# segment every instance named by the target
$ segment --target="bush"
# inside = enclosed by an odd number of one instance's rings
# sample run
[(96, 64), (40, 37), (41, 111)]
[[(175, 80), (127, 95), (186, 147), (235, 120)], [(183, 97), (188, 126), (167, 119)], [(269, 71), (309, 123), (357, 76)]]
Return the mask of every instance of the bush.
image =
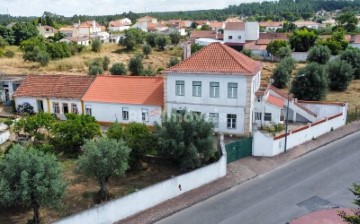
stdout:
[(156, 47), (156, 38), (160, 35), (156, 33), (150, 33), (146, 36), (146, 40), (147, 44), (151, 46), (152, 47)]
[(26, 102), (25, 103), (18, 105), (17, 109), (16, 110), (18, 114), (23, 115), (30, 115), (34, 113), (34, 109), (33, 106), (30, 106), (32, 105)]
[(164, 35), (159, 35), (156, 39), (156, 44), (159, 50), (165, 50), (166, 45), (167, 47), (168, 42), (168, 38)]
[(142, 57), (138, 56), (134, 56), (136, 57), (131, 58), (128, 65), (128, 68), (132, 76), (133, 75), (139, 75), (143, 74), (144, 66), (143, 67)]
[(49, 62), (50, 58), (49, 54), (44, 51), (39, 51), (41, 52), (38, 52), (36, 57), (36, 61), (39, 62), (42, 67), (47, 66)]
[(288, 57), (290, 57), (292, 52), (289, 46), (284, 46), (286, 47), (280, 47), (278, 51), (276, 52), (275, 56), (276, 56), (281, 59)]
[(110, 69), (110, 73), (113, 75), (126, 75), (127, 71), (126, 66), (122, 63), (115, 63), (115, 65), (114, 63)]
[(360, 50), (358, 49), (347, 49), (347, 50), (343, 52), (340, 56), (340, 59), (345, 61), (349, 63), (355, 69), (354, 74), (354, 78), (356, 79), (360, 79)]
[(180, 42), (180, 38), (181, 38), (180, 34), (177, 30), (176, 32), (173, 32), (169, 34), (169, 36), (170, 40), (173, 45), (178, 44)]
[(12, 58), (16, 55), (15, 54), (13, 51), (7, 50), (6, 52), (5, 50), (4, 56), (8, 58)]
[(94, 52), (100, 52), (102, 45), (100, 38), (97, 38), (93, 39), (93, 40), (91, 44), (91, 50)]
[(148, 55), (151, 54), (152, 50), (151, 46), (147, 44), (146, 43), (143, 47), (143, 52), (146, 57), (147, 59), (148, 57)]
[(168, 64), (168, 68), (169, 68), (178, 64), (180, 61), (177, 57), (171, 57)]
[(151, 65), (148, 65), (146, 69), (143, 70), (142, 75), (147, 76), (151, 76), (155, 75), (156, 71), (154, 69)]
[(325, 73), (322, 65), (315, 63), (309, 63), (306, 67), (302, 68), (298, 71), (297, 76), (293, 81), (291, 91), (295, 97), (301, 100), (316, 101), (325, 99), (327, 92), (328, 83), (328, 79)]
[(242, 52), (243, 54), (249, 57), (252, 57), (252, 51), (248, 49), (243, 49)]
[(283, 88), (288, 86), (288, 83), (291, 77), (291, 75), (295, 65), (295, 62), (293, 58), (289, 57), (282, 59), (276, 68), (272, 76), (274, 82), (273, 83), (274, 86), (278, 88)]
[(88, 75), (97, 76), (95, 75), (100, 75), (104, 73), (104, 71), (102, 67), (97, 65), (93, 65), (89, 67)]
[(266, 50), (271, 54), (274, 56), (278, 57), (278, 54), (277, 54), (280, 48), (284, 47), (288, 47), (289, 45), (287, 41), (281, 40), (273, 40), (275, 41), (271, 41), (267, 46)]
[(339, 59), (337, 59), (330, 61), (326, 66), (325, 71), (329, 79), (329, 86), (331, 90), (345, 91), (349, 85), (353, 77), (354, 70), (350, 64), (345, 61), (343, 61)]
[(331, 53), (330, 49), (326, 46), (318, 45), (320, 46), (315, 46), (310, 49), (308, 53), (307, 61), (311, 62), (315, 62), (321, 64), (325, 64), (329, 61), (331, 54)]

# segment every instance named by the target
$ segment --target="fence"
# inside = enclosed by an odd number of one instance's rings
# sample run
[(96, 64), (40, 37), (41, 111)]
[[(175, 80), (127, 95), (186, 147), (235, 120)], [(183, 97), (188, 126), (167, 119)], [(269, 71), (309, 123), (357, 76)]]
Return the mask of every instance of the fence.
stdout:
[(124, 197), (116, 199), (92, 208), (62, 219), (54, 223), (59, 224), (71, 224), (75, 223), (98, 224), (113, 223), (152, 207), (160, 203), (180, 195), (184, 193), (216, 180), (226, 175), (226, 152), (222, 137), (220, 142), (220, 146), (223, 156), (216, 162), (207, 166), (179, 176), (170, 179), (148, 187)]
[[(310, 140), (314, 139), (321, 135), (340, 127), (344, 125), (346, 121), (346, 114), (341, 113), (336, 115), (335, 115), (304, 126), (294, 130), (288, 133), (287, 140), (287, 146), (286, 150)], [(254, 134), (254, 143), (253, 156), (267, 156), (269, 157), (277, 155), (284, 151), (285, 138), (285, 134), (282, 134), (275, 137), (272, 137), (257, 130)]]
[(242, 139), (232, 143), (226, 144), (227, 159), (227, 163), (230, 163), (245, 157), (253, 155), (252, 154), (252, 142), (253, 138), (251, 136), (250, 138)]

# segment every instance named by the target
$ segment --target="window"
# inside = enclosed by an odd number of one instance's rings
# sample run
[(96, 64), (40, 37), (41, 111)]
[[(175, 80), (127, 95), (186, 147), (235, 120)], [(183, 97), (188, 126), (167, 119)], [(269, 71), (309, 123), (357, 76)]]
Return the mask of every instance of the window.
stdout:
[(219, 82), (210, 82), (210, 97), (213, 98), (219, 98)]
[(185, 82), (183, 81), (177, 80), (176, 83), (176, 95), (179, 96), (184, 96), (184, 92)]
[(232, 37), (233, 36), (228, 36), (228, 40), (229, 38), (231, 41)]
[(149, 120), (149, 116), (148, 109), (142, 109), (142, 121), (148, 122)]
[(237, 94), (238, 84), (236, 83), (228, 83), (228, 98), (237, 98)]
[(261, 120), (262, 116), (262, 113), (260, 112), (255, 112), (255, 120)]
[(59, 103), (55, 103), (54, 101), (53, 106), (53, 111), (55, 114), (59, 114), (60, 112), (60, 110)]
[(77, 104), (73, 104), (75, 103), (71, 104), (71, 112), (75, 114), (78, 114), (78, 111)]
[(125, 120), (129, 120), (129, 108), (127, 107), (123, 107), (122, 110), (122, 119)]
[(238, 39), (241, 39), (241, 35), (240, 36), (239, 34)]
[(44, 111), (43, 100), (37, 100), (38, 113), (39, 112), (43, 112)]
[(237, 118), (236, 114), (227, 114), (227, 128), (230, 129), (235, 129), (236, 127), (236, 116)]
[(65, 114), (69, 113), (69, 108), (67, 103), (62, 103), (63, 113)]
[(213, 123), (214, 127), (214, 128), (218, 128), (219, 126), (219, 114), (217, 113), (210, 113), (209, 116), (209, 121)]
[(85, 108), (85, 113), (86, 115), (90, 115), (91, 117), (92, 113), (92, 109), (90, 105), (86, 105)]
[(201, 81), (193, 81), (193, 96), (196, 97), (201, 97), (201, 85), (202, 85)]
[(265, 113), (264, 116), (264, 120), (267, 121), (271, 121), (272, 119), (272, 114), (270, 113)]

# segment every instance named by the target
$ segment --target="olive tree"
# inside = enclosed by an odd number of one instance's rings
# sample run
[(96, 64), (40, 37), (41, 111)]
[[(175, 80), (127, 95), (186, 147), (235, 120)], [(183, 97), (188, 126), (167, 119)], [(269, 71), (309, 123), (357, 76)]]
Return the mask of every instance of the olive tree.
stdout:
[(111, 176), (123, 176), (128, 168), (128, 160), (131, 150), (125, 143), (122, 139), (118, 140), (106, 138), (101, 138), (96, 141), (88, 141), (84, 144), (82, 148), (84, 152), (79, 158), (78, 163), (79, 170), (89, 176), (95, 177), (99, 183), (100, 189), (98, 193), (98, 197), (100, 201), (109, 199), (109, 195), (107, 187), (107, 182)]
[(20, 206), (33, 209), (33, 216), (32, 223), (39, 224), (40, 222), (40, 215), (39, 211), (41, 206), (53, 206), (59, 204), (64, 193), (66, 187), (61, 178), (61, 170), (60, 165), (55, 156), (51, 154), (45, 154), (43, 152), (33, 148), (27, 149), (19, 145), (14, 145), (6, 155), (0, 164), (0, 203), (4, 206)]
[(353, 77), (354, 70), (350, 64), (345, 61), (338, 59), (336, 59), (329, 62), (328, 63), (325, 68), (325, 71), (329, 79), (329, 86), (331, 90), (345, 91), (349, 85)]

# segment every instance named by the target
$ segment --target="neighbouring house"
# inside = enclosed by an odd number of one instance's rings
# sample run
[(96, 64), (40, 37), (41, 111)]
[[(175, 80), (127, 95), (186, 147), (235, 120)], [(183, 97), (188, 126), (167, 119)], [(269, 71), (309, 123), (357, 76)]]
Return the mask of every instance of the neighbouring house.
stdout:
[(252, 130), (252, 124), (253, 104), (255, 97), (255, 93), (258, 89), (260, 85), (261, 73), (261, 63), (252, 59), (225, 45), (220, 43), (212, 43), (196, 53), (189, 58), (170, 68), (165, 71), (166, 76), (165, 95), (165, 107), (168, 114), (173, 110), (187, 109), (196, 114), (204, 114), (208, 119), (214, 123), (215, 131), (218, 132), (242, 135), (248, 135)]
[(349, 42), (349, 45), (356, 48), (360, 49), (360, 35), (358, 34), (354, 34), (356, 35), (352, 35)]
[(139, 29), (145, 32), (161, 32), (163, 33), (168, 32), (169, 28), (166, 26), (158, 23), (148, 22), (136, 22), (131, 28)]
[(76, 37), (67, 37), (60, 40), (59, 42), (68, 43), (75, 43), (79, 45), (88, 46), (90, 45), (90, 37), (88, 36), (84, 36), (82, 37), (78, 36)]
[(74, 28), (75, 27), (69, 26), (65, 26), (67, 27), (62, 27), (59, 29), (59, 33), (60, 33), (65, 37), (70, 37), (74, 36), (75, 31)]
[(90, 37), (92, 39), (98, 39), (96, 38), (100, 39), (101, 43), (107, 43), (109, 42), (110, 34), (107, 32), (96, 32), (98, 33), (91, 34)]
[(116, 76), (105, 75), (101, 76), (97, 76), (86, 93), (82, 98), (86, 114), (94, 116), (97, 121), (104, 123), (112, 123), (116, 121), (120, 123), (138, 122), (148, 125), (152, 125), (156, 122), (161, 123), (162, 109), (164, 105), (164, 82), (163, 77), (125, 76)]
[(319, 29), (320, 24), (316, 22), (312, 21), (295, 21), (294, 23), (298, 28), (305, 27), (311, 29), (317, 29), (315, 30)]
[(197, 24), (197, 27), (195, 28), (200, 29), (203, 27), (201, 26), (208, 25), (209, 25), (209, 21), (205, 20), (197, 20), (193, 22)]
[(251, 51), (254, 56), (258, 56), (265, 59), (271, 59), (271, 55), (270, 54), (266, 49), (267, 49), (267, 45), (272, 41), (277, 40), (282, 40), (287, 41), (289, 40), (288, 35), (287, 33), (260, 33), (259, 35), (259, 39), (255, 41), (250, 41), (245, 43), (243, 47), (243, 49), (251, 50)]
[[(253, 156), (274, 156), (290, 149), (295, 146), (314, 139), (327, 132), (329, 132), (346, 124), (348, 104), (340, 102), (329, 102), (307, 101), (302, 101), (292, 97), (271, 85), (262, 85), (256, 93), (257, 100), (254, 106), (254, 114), (252, 122), (259, 130), (254, 129), (253, 140)], [(283, 130), (279, 133), (270, 133), (263, 129), (267, 126), (284, 122), (288, 113), (288, 126), (287, 135)]]
[(212, 30), (223, 30), (225, 27), (225, 22), (221, 22), (214, 21), (210, 22), (209, 23), (208, 25), (211, 27)]
[(283, 22), (279, 21), (281, 22), (271, 21), (267, 21), (269, 22), (259, 22), (260, 30), (262, 32), (276, 32), (276, 30), (281, 29), (283, 26)]
[(16, 107), (24, 103), (29, 103), (34, 109), (35, 113), (43, 111), (57, 115), (60, 119), (64, 119), (64, 115), (68, 113), (73, 113), (80, 114), (84, 113), (84, 108), (81, 100), (93, 81), (95, 77), (87, 76), (59, 75), (28, 75), (17, 89), (14, 95), (15, 103)]
[(40, 24), (37, 28), (41, 36), (46, 37), (44, 38), (53, 37), (58, 31), (54, 27), (45, 25), (46, 26), (42, 26)]
[(192, 44), (193, 44), (197, 41), (196, 40), (201, 38), (204, 39), (221, 40), (223, 39), (223, 34), (217, 31), (209, 30), (196, 30), (192, 31), (189, 39)]
[(13, 95), (14, 93), (20, 85), (23, 80), (26, 77), (24, 76), (19, 76), (5, 75), (1, 74), (0, 77), (0, 98), (2, 103), (4, 103), (9, 104), (11, 99), (13, 99)]
[(124, 19), (114, 20), (116, 21), (110, 21), (108, 26), (108, 30), (111, 32), (118, 31), (123, 31), (129, 29), (131, 24), (132, 23), (130, 19), (126, 18), (122, 18)]
[(92, 34), (102, 32), (101, 25), (99, 24), (94, 20), (92, 21), (87, 21), (80, 23), (80, 20), (79, 23), (73, 25), (75, 26), (73, 26), (76, 30), (76, 32), (78, 36), (88, 36)]
[(126, 37), (122, 34), (110, 34), (109, 38), (109, 42), (112, 43), (114, 43), (119, 44), (119, 43), (121, 39), (121, 38), (125, 38)]
[(225, 26), (224, 33), (224, 43), (230, 46), (243, 46), (247, 41), (251, 41), (258, 40), (259, 38), (259, 23), (257, 22), (227, 22)]
[(140, 17), (142, 18), (137, 19), (137, 23), (149, 22), (154, 23), (158, 23), (158, 22), (157, 18), (152, 17), (148, 16), (143, 16), (145, 17)]

